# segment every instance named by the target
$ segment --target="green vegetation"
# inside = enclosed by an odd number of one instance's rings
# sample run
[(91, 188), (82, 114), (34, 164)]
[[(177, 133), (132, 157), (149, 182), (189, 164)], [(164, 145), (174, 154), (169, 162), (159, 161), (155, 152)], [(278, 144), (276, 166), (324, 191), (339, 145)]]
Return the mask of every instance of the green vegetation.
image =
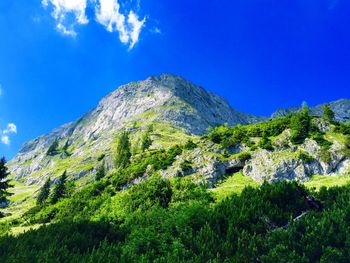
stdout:
[(52, 179), (48, 178), (40, 190), (40, 191), (37, 197), (37, 205), (44, 205), (49, 197), (50, 195), (50, 190), (51, 180)]
[(143, 152), (148, 149), (152, 145), (152, 141), (150, 137), (150, 131), (148, 131), (150, 130), (146, 131), (143, 135), (141, 139), (141, 152)]
[[(0, 204), (3, 203), (3, 204), (8, 202), (8, 197), (12, 195), (11, 194), (8, 190), (13, 185), (10, 185), (8, 177), (10, 174), (6, 165), (6, 161), (4, 157), (3, 156), (0, 160)], [(3, 215), (0, 211), (0, 217), (4, 216)]]
[(297, 153), (297, 157), (299, 161), (300, 160), (306, 163), (310, 163), (315, 160), (312, 156), (305, 152), (301, 150), (300, 149)]
[(259, 142), (258, 146), (262, 149), (268, 150), (271, 151), (274, 149), (272, 145), (271, 141), (266, 134), (265, 132), (263, 135), (263, 136)]
[(49, 156), (53, 156), (59, 153), (58, 149), (59, 143), (57, 139), (55, 139), (55, 140), (50, 146), (47, 152), (48, 157)]
[[(282, 182), (245, 188), (241, 190), (239, 186), (230, 189), (215, 202), (203, 187), (194, 185), (184, 178), (171, 181), (152, 176), (150, 180), (131, 187), (127, 192), (114, 195), (108, 193), (107, 181), (90, 185), (82, 193), (56, 203), (56, 217), (47, 225), (16, 236), (4, 236), (0, 238), (0, 262), (44, 262), (53, 258), (60, 262), (286, 262), (346, 262), (349, 257), (348, 203), (350, 199), (349, 186), (329, 188), (321, 188), (319, 192), (314, 192), (295, 182)], [(10, 225), (0, 224), (2, 232), (8, 232)], [(307, 201), (312, 194), (320, 205)], [(95, 202), (102, 195), (106, 195), (103, 202)], [(241, 181), (241, 174), (230, 177)], [(225, 181), (219, 188), (223, 186), (230, 181)], [(298, 220), (293, 220), (304, 213)], [(213, 191), (215, 195), (220, 192)]]
[(332, 122), (334, 121), (335, 114), (331, 109), (329, 104), (325, 104), (323, 107), (323, 113), (324, 117), (327, 121)]
[(54, 156), (60, 154), (64, 154), (65, 156), (69, 156), (72, 154), (69, 151), (69, 141), (67, 140), (62, 148), (59, 148), (59, 141), (58, 139), (54, 139), (56, 140), (52, 143), (47, 151), (46, 155), (49, 156)]
[(211, 191), (214, 195), (215, 198), (220, 201), (232, 195), (233, 194), (241, 194), (244, 188), (249, 187), (247, 186), (254, 187), (258, 187), (260, 184), (255, 181), (250, 177), (245, 176), (240, 172), (235, 174), (231, 176), (226, 177), (222, 182), (219, 182), (215, 188), (211, 189)]
[(199, 146), (195, 143), (194, 143), (191, 139), (187, 141), (184, 146), (184, 149), (188, 150), (192, 150), (198, 147)]
[(130, 162), (131, 155), (130, 148), (129, 134), (125, 131), (123, 131), (119, 139), (118, 140), (117, 147), (115, 155), (115, 167), (119, 169), (122, 169), (126, 167)]
[(304, 184), (307, 188), (319, 190), (323, 187), (327, 187), (328, 188), (338, 186), (336, 187), (348, 185), (350, 184), (350, 174), (346, 174), (348, 175), (339, 175), (327, 176), (317, 175), (313, 176), (310, 180), (304, 183)]
[(292, 133), (291, 132), (291, 137), (290, 139), (293, 144), (302, 144), (304, 141), (308, 136), (310, 131), (311, 121), (311, 117), (309, 116), (309, 112), (308, 108), (304, 107), (301, 112), (298, 112), (292, 115), (290, 119), (290, 126)]
[[(13, 214), (0, 220), (0, 262), (138, 262), (335, 262), (347, 262), (350, 255), (350, 232), (349, 225), (350, 175), (328, 176), (314, 176), (306, 183), (289, 182), (259, 183), (239, 172), (228, 176), (209, 189), (202, 174), (195, 174), (196, 159), (192, 159), (192, 155), (202, 151), (214, 158), (225, 162), (238, 160), (243, 163), (252, 158), (257, 147), (275, 152), (269, 153), (277, 163), (290, 157), (304, 163), (312, 163), (315, 157), (295, 145), (301, 144), (308, 138), (315, 140), (321, 149), (322, 157), (326, 161), (330, 161), (332, 143), (342, 142), (344, 154), (350, 150), (350, 138), (344, 125), (333, 121), (330, 125), (331, 131), (322, 132), (316, 127), (318, 118), (309, 115), (309, 108), (305, 107), (298, 112), (284, 117), (250, 125), (230, 127), (226, 125), (212, 128), (209, 133), (198, 140), (177, 130), (174, 136), (171, 126), (154, 123), (157, 128), (145, 130), (145, 125), (137, 135), (124, 131), (119, 135), (114, 148), (115, 169), (105, 172), (105, 166), (109, 160), (104, 153), (95, 153), (93, 161), (87, 162), (83, 159), (59, 159), (57, 155), (52, 157), (57, 163), (56, 174), (68, 169), (69, 173), (79, 167), (96, 171), (93, 178), (85, 178), (77, 186), (68, 180), (66, 171), (59, 177), (50, 196), (50, 180), (38, 191), (37, 200), (29, 197), (35, 195), (37, 187), (24, 192), (17, 181), (16, 194), (9, 199), (22, 211), (8, 209)], [(168, 177), (167, 171), (175, 162), (180, 168), (176, 178)], [(287, 148), (277, 149), (279, 140), (288, 142), (282, 142)], [(68, 150), (68, 140), (63, 148)], [(209, 151), (207, 144), (215, 150)], [(135, 120), (134, 129), (139, 124)], [(131, 150), (136, 144), (137, 150)]]
[(64, 173), (60, 176), (59, 180), (54, 189), (50, 200), (52, 204), (58, 203), (59, 199), (63, 198), (66, 194), (66, 182), (67, 178), (66, 171), (64, 171)]
[(99, 167), (96, 173), (95, 179), (98, 181), (101, 180), (104, 176), (105, 178), (106, 173), (105, 172), (105, 162), (103, 161), (101, 165)]

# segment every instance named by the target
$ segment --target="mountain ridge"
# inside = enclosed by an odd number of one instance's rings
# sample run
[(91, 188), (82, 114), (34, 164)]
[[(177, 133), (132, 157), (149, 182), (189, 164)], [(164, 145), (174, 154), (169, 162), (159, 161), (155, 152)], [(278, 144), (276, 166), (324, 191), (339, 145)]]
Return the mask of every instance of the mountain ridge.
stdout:
[[(156, 125), (165, 134), (159, 134), (158, 138), (152, 147), (161, 148), (172, 144), (181, 143), (192, 136), (201, 135), (205, 133), (208, 127), (213, 127), (227, 123), (230, 127), (239, 124), (245, 125), (267, 120), (269, 118), (242, 113), (232, 108), (225, 99), (198, 86), (178, 76), (167, 74), (154, 77), (148, 77), (146, 80), (125, 84), (103, 97), (95, 108), (76, 120), (63, 125), (46, 134), (24, 144), (22, 148), (9, 164), (10, 170), (17, 180), (23, 178), (27, 184), (39, 184), (46, 178), (50, 176), (56, 177), (64, 170), (70, 168), (74, 178), (78, 179), (94, 172), (97, 162), (101, 155), (106, 155), (106, 168), (113, 168), (113, 146), (116, 133), (123, 129), (132, 130), (135, 134), (135, 140), (139, 140), (139, 136), (151, 126)], [(330, 104), (335, 111), (337, 117), (345, 121), (350, 115), (350, 107), (345, 98)], [(47, 155), (49, 147), (57, 140), (57, 147), (65, 150), (54, 156)], [(292, 111), (276, 112), (273, 117), (285, 116)], [(318, 105), (310, 111), (318, 114), (323, 105)]]
[[(209, 126), (215, 126), (225, 123), (231, 125), (251, 123), (266, 119), (264, 118), (239, 112), (233, 109), (225, 99), (206, 90), (178, 76), (164, 74), (157, 77), (150, 77), (143, 81), (133, 82), (123, 85), (102, 98), (97, 107), (85, 114), (77, 120), (64, 124), (50, 132), (24, 144), (22, 148), (10, 163), (10, 168), (16, 179), (22, 178), (35, 173), (35, 178), (49, 167), (53, 168), (58, 161), (46, 155), (48, 149), (57, 139), (60, 147), (68, 146), (73, 157), (79, 158), (79, 163), (84, 163), (89, 160), (97, 158), (96, 152), (110, 152), (115, 132), (126, 128), (132, 129), (135, 123), (140, 124), (139, 130), (145, 129), (154, 122), (159, 122), (176, 128), (186, 134), (200, 135), (204, 133)], [(50, 176), (48, 172), (44, 177)], [(36, 180), (29, 183), (34, 183)]]

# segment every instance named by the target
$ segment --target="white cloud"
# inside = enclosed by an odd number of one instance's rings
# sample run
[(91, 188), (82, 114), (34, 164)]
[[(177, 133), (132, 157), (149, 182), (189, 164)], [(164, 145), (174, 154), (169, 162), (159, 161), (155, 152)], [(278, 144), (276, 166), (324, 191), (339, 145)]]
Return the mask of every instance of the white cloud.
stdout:
[(111, 32), (118, 31), (120, 40), (122, 43), (127, 44), (129, 40), (129, 38), (125, 25), (125, 18), (124, 14), (120, 13), (120, 5), (118, 1), (114, 0), (99, 0), (99, 2), (96, 6), (95, 11), (96, 15), (96, 19), (100, 24), (104, 25), (109, 32)]
[(129, 31), (131, 43), (130, 44), (130, 48), (131, 50), (138, 41), (141, 30), (144, 25), (146, 21), (146, 18), (142, 19), (144, 20), (139, 20), (138, 16), (133, 12), (131, 10), (128, 17), (128, 23), (130, 27), (130, 31)]
[(74, 29), (74, 28), (69, 29), (61, 23), (59, 22), (56, 27), (57, 27), (57, 29), (65, 35), (73, 37), (75, 37), (77, 34)]
[(6, 145), (9, 145), (10, 144), (10, 140), (9, 136), (6, 135), (2, 135), (1, 138), (1, 142)]
[[(53, 7), (52, 17), (53, 16), (57, 22), (57, 29), (64, 34), (70, 36), (75, 36), (76, 34), (74, 27), (77, 24), (83, 25), (89, 23), (88, 19), (86, 15), (87, 0), (42, 0), (42, 5), (47, 7), (51, 4)], [(73, 22), (68, 19), (67, 15), (73, 15)]]
[(17, 127), (14, 123), (10, 123), (6, 126), (8, 127), (3, 131), (3, 134), (9, 134), (13, 133), (16, 134), (17, 132)]
[(132, 11), (129, 12), (127, 20), (125, 15), (120, 12), (120, 3), (116, 0), (99, 0), (99, 2), (95, 8), (96, 15), (96, 19), (100, 24), (104, 25), (109, 32), (118, 32), (120, 41), (125, 44), (129, 44), (129, 48), (132, 49), (138, 41), (141, 30), (147, 20), (145, 18), (141, 20), (138, 18), (137, 14)]
[[(120, 0), (42, 0), (42, 6), (47, 7), (52, 6), (53, 9), (52, 14), (57, 23), (56, 28), (65, 35), (73, 37), (77, 35), (75, 28), (76, 25), (84, 25), (90, 23), (85, 10), (90, 6), (94, 10), (96, 21), (105, 27), (107, 31), (112, 33), (114, 32), (118, 33), (120, 41), (125, 45), (129, 45), (129, 49), (132, 49), (139, 40), (140, 33), (146, 22), (146, 18), (140, 19), (137, 13), (133, 10), (121, 11), (121, 4)], [(136, 10), (139, 10), (139, 1), (137, 0)], [(128, 1), (125, 3), (129, 4), (133, 1)]]
[(16, 134), (17, 132), (17, 126), (13, 123), (9, 123), (6, 128), (6, 129), (2, 131), (0, 129), (0, 138), (1, 143), (6, 144), (4, 145), (9, 145), (11, 141), (10, 140), (10, 134)]

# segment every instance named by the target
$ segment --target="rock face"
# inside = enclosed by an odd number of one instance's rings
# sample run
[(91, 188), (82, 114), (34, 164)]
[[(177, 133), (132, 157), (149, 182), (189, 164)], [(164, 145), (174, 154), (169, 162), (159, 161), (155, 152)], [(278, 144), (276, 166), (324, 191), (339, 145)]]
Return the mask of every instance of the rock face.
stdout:
[[(341, 99), (336, 101), (328, 103), (333, 111), (334, 111), (335, 115), (335, 119), (340, 122), (346, 122), (350, 121), (350, 100), (348, 99)], [(275, 112), (272, 114), (272, 118), (284, 116), (288, 115), (290, 113), (295, 112), (299, 109), (297, 108), (291, 108), (287, 109), (280, 109)], [(323, 108), (324, 104), (323, 104), (310, 108), (311, 115), (312, 114), (316, 116), (323, 116)]]
[[(248, 161), (243, 170), (243, 175), (250, 176), (257, 181), (269, 181), (290, 180), (295, 179), (303, 182), (313, 175), (321, 175), (346, 174), (350, 172), (350, 158), (344, 151), (344, 144), (335, 138), (328, 138), (332, 143), (331, 148), (325, 152), (313, 139), (306, 139), (302, 145), (298, 146), (294, 146), (289, 143), (288, 148), (277, 150), (271, 152), (260, 149), (256, 151), (252, 154), (252, 158)], [(305, 155), (309, 157), (305, 159)]]
[[(176, 127), (190, 134), (203, 134), (209, 126), (214, 126), (226, 123), (230, 125), (251, 123), (262, 120), (265, 118), (241, 113), (232, 109), (224, 99), (203, 89), (182, 78), (171, 75), (162, 75), (158, 77), (151, 77), (143, 81), (131, 83), (120, 87), (101, 100), (96, 108), (79, 119), (61, 126), (48, 134), (26, 143), (14, 159), (10, 162), (9, 167), (16, 179), (25, 178), (26, 183), (38, 183), (54, 173), (59, 173), (69, 166), (72, 170), (73, 175), (77, 178), (84, 176), (93, 166), (98, 154), (110, 152), (115, 132), (126, 127), (138, 122), (162, 122)], [(47, 151), (56, 139), (59, 143), (59, 147), (67, 146), (70, 150), (70, 156), (61, 155), (52, 157), (47, 155)]]

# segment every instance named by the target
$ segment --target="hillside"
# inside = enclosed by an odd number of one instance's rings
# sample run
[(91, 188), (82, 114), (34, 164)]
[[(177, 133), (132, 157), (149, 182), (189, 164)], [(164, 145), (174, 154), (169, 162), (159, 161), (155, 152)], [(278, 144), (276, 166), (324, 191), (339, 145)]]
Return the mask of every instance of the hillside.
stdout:
[[(106, 165), (108, 169), (112, 165), (111, 152), (115, 137), (115, 133), (123, 129), (129, 129), (136, 138), (152, 124), (159, 134), (159, 140), (155, 140), (153, 147), (157, 148), (183, 142), (190, 135), (202, 135), (209, 126), (215, 126), (227, 123), (231, 125), (252, 123), (266, 118), (241, 113), (231, 108), (224, 99), (203, 89), (182, 78), (171, 75), (162, 75), (158, 77), (151, 77), (143, 81), (131, 83), (121, 86), (101, 100), (97, 107), (77, 120), (63, 125), (49, 133), (25, 144), (9, 165), (13, 176), (17, 179), (21, 179), (26, 184), (42, 184), (49, 176), (56, 177), (67, 169), (70, 173), (76, 179), (90, 175), (100, 156), (105, 155), (107, 160)], [(57, 153), (49, 155), (47, 150), (57, 141)]]
[(181, 78), (169, 74), (122, 86), (100, 101), (98, 107), (78, 120), (64, 125), (50, 133), (25, 144), (21, 151), (8, 165), (14, 180), (13, 196), (0, 221), (0, 262), (46, 262), (53, 259), (62, 262), (347, 262), (349, 248), (348, 210), (350, 175), (350, 123), (338, 121), (349, 118), (347, 106), (333, 107), (329, 115), (304, 107), (282, 116), (269, 119), (240, 113), (232, 109), (225, 100)]

